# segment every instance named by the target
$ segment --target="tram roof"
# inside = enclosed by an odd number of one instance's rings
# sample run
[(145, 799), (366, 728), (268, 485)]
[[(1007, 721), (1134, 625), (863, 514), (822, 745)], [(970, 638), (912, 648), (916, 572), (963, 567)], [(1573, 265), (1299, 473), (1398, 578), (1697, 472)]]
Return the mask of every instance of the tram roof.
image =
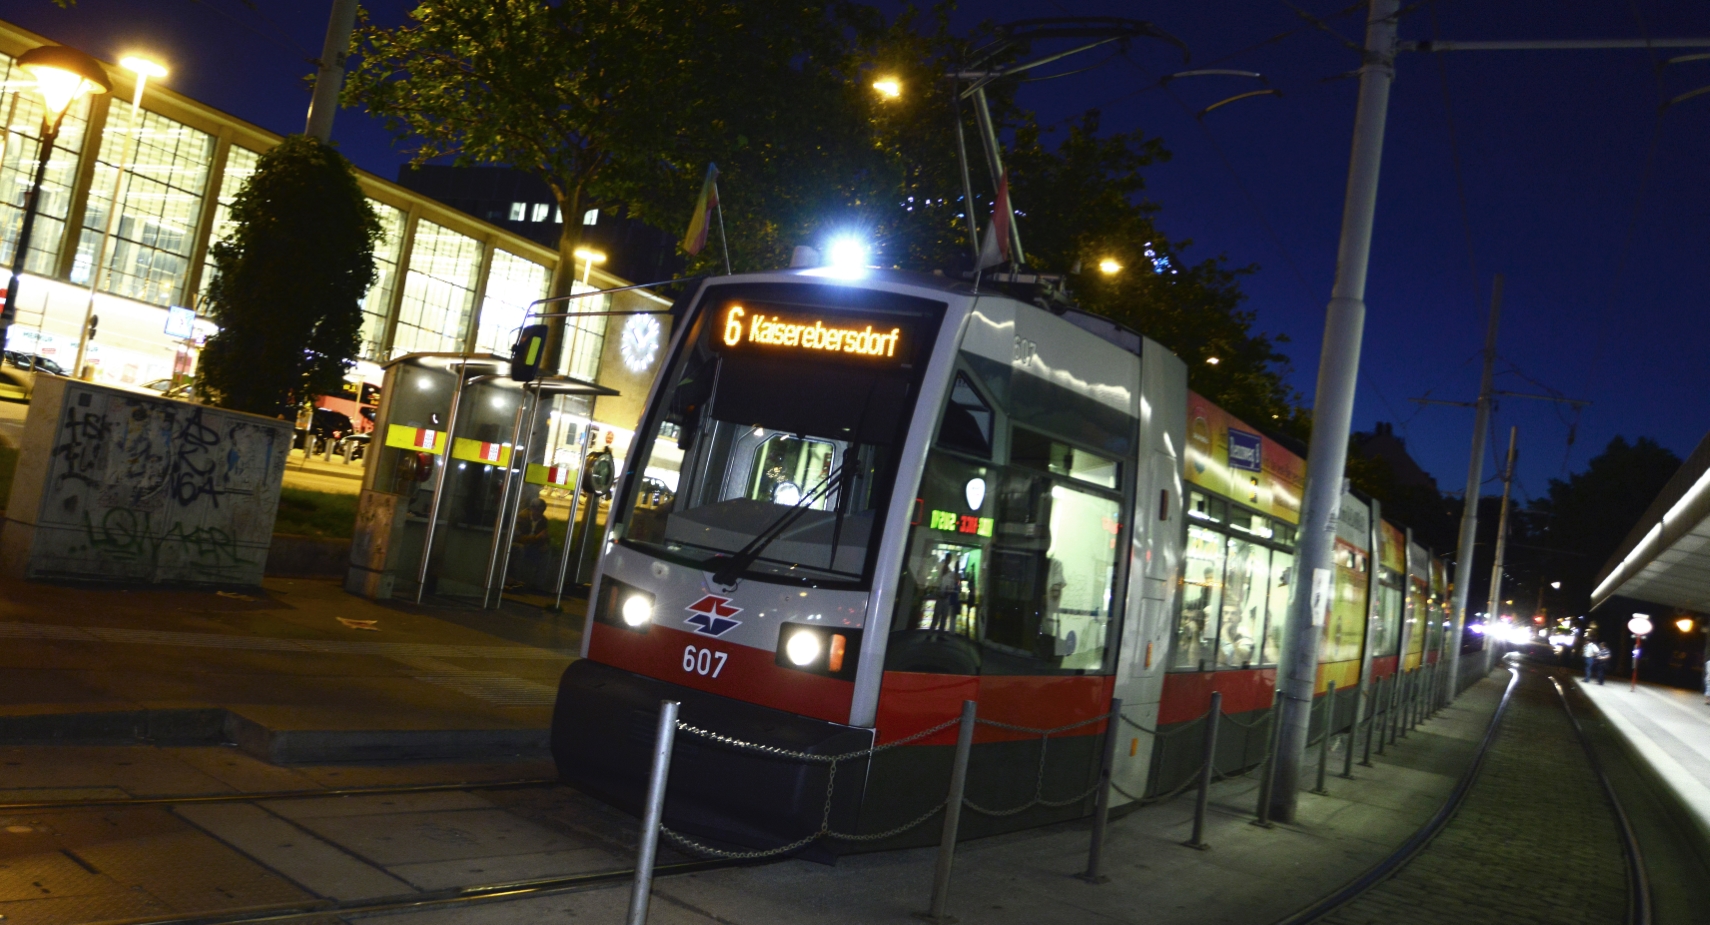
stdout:
[(1600, 573), (1591, 599), (1594, 608), (1616, 595), (1698, 611), (1710, 611), (1710, 435), (1706, 436), (1672, 477)]

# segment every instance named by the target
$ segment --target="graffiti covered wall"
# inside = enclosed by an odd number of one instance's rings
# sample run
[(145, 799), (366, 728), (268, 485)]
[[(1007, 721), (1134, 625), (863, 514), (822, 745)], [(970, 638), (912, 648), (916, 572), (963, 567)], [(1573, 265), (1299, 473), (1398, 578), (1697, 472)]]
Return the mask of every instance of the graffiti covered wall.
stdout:
[(5, 573), (18, 577), (185, 584), (258, 585), (262, 578), (292, 434), (291, 423), (56, 377), (41, 376), (33, 396), (0, 545)]

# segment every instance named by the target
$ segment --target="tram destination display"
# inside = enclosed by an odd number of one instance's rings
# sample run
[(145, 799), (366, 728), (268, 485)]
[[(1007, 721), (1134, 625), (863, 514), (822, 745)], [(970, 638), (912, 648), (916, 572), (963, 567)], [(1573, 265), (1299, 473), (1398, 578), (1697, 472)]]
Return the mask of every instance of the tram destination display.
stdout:
[(852, 316), (836, 312), (812, 312), (784, 310), (763, 303), (735, 300), (718, 308), (713, 338), (715, 348), (727, 354), (748, 353), (813, 360), (844, 358), (877, 366), (907, 366), (911, 358), (913, 346), (909, 328), (892, 319)]

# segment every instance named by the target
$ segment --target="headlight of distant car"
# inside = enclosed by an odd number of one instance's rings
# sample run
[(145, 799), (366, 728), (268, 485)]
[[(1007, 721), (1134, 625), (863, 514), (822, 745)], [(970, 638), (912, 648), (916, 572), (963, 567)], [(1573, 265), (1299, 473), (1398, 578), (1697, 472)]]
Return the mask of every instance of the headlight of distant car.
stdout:
[(852, 681), (855, 677), (861, 633), (861, 629), (793, 623), (784, 623), (780, 629), (775, 664), (787, 668)]

